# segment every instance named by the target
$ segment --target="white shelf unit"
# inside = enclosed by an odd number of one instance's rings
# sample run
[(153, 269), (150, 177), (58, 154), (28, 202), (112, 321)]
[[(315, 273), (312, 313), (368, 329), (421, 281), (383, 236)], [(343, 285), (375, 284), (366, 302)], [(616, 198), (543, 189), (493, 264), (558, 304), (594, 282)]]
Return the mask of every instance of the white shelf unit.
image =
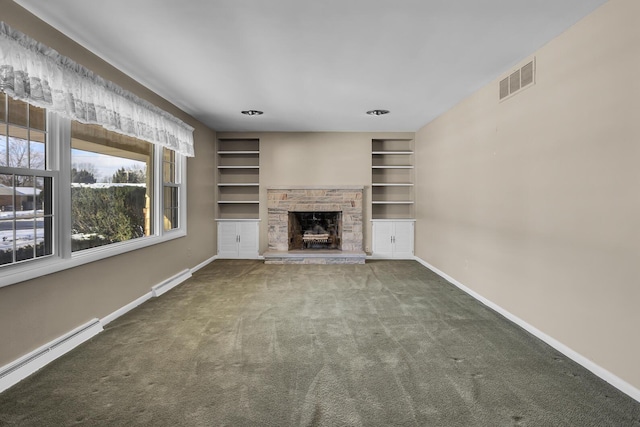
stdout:
[(414, 152), (413, 147), (414, 141), (410, 139), (372, 139), (372, 178), (371, 182), (372, 192), (372, 219), (410, 219), (414, 217)]
[(259, 219), (260, 153), (260, 146), (259, 139), (224, 139), (218, 139), (217, 153), (218, 159), (217, 169), (218, 207), (217, 217), (224, 220), (241, 219)]

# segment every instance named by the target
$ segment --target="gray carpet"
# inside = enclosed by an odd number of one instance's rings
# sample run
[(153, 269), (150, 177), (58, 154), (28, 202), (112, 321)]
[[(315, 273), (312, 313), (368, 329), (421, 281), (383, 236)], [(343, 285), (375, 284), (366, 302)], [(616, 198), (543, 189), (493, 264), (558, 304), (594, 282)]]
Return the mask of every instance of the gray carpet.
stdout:
[(0, 395), (0, 426), (12, 426), (400, 426), (640, 426), (640, 404), (620, 392), (413, 261), (375, 261), (362, 265), (264, 265), (261, 261), (219, 260), (209, 265), (180, 286), (109, 324), (104, 332)]

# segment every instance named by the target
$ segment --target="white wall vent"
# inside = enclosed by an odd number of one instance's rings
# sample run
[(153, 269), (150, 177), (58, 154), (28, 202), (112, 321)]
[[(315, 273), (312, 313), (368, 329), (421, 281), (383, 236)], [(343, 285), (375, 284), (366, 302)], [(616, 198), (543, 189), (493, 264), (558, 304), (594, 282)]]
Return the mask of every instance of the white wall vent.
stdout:
[(518, 91), (534, 83), (535, 83), (535, 57), (520, 68), (512, 72), (506, 77), (500, 80), (499, 85), (499, 96), (500, 100), (504, 99)]

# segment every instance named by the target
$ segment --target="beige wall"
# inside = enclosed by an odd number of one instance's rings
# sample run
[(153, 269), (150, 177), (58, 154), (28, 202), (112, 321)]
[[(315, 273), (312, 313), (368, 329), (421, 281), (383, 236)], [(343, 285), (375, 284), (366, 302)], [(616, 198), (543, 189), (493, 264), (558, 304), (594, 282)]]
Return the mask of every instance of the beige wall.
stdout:
[(638, 328), (640, 321), (640, 64), (640, 3), (636, 0), (612, 0), (534, 54), (537, 62), (537, 83), (504, 102), (498, 102), (498, 79), (417, 132), (416, 138), (417, 198), (416, 255), (465, 285), (634, 386), (640, 389), (640, 344)]
[(266, 189), (271, 186), (294, 185), (320, 186), (351, 185), (360, 185), (365, 187), (364, 198), (364, 241), (365, 249), (370, 249), (371, 209), (370, 205), (371, 189), (371, 140), (377, 138), (391, 138), (413, 139), (415, 133), (320, 132), (290, 133), (264, 132), (266, 133), (218, 133), (219, 138), (260, 138), (260, 216), (262, 220), (260, 226), (260, 254), (268, 249), (266, 220), (267, 216)]
[(68, 39), (9, 0), (0, 0), (1, 20), (60, 52), (106, 78), (133, 92), (173, 114), (195, 127), (195, 145), (196, 157), (188, 160), (188, 237), (147, 248), (0, 289), (0, 367), (95, 317), (102, 318), (150, 291), (151, 286), (157, 284), (187, 268), (193, 267), (215, 255), (215, 206), (213, 197), (215, 186), (215, 153), (214, 149), (215, 133)]

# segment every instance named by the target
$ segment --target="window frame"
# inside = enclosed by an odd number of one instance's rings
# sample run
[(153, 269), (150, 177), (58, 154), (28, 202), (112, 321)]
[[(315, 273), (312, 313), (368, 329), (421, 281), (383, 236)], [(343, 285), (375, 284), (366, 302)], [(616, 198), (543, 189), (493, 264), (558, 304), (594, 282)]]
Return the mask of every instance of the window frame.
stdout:
[(176, 177), (179, 201), (179, 218), (178, 227), (165, 231), (163, 225), (163, 191), (164, 186), (162, 173), (163, 157), (163, 147), (153, 143), (153, 177), (154, 181), (153, 196), (153, 231), (151, 235), (74, 252), (71, 249), (71, 232), (72, 228), (71, 211), (71, 120), (47, 110), (47, 129), (48, 137), (46, 153), (46, 170), (35, 171), (39, 174), (44, 173), (53, 177), (52, 201), (53, 205), (53, 254), (15, 264), (0, 267), (0, 287), (8, 286), (17, 283), (82, 265), (186, 236), (187, 232), (187, 157), (175, 151), (176, 167)]

